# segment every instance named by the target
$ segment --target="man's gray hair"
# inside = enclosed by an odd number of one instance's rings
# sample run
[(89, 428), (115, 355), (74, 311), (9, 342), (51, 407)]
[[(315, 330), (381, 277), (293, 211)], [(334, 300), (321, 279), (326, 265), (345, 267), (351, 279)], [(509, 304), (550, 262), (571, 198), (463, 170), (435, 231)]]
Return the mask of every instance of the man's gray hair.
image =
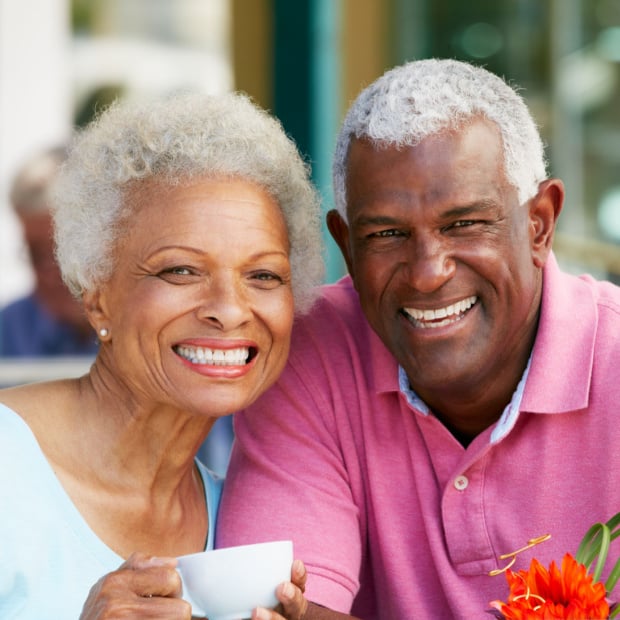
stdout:
[(487, 119), (497, 126), (501, 135), (504, 157), (504, 168), (508, 182), (516, 188), (521, 204), (536, 195), (539, 185), (546, 177), (546, 165), (543, 146), (538, 129), (524, 101), (517, 91), (496, 75), (482, 68), (458, 61), (446, 59), (426, 59), (408, 63), (390, 70), (361, 92), (348, 111), (337, 139), (333, 167), (333, 181), (336, 207), (346, 221), (346, 171), (349, 146), (353, 139), (367, 139), (379, 147), (408, 147), (417, 145), (426, 138), (442, 131), (458, 129), (478, 118)]
[(58, 145), (35, 153), (22, 163), (12, 180), (9, 193), (9, 200), (16, 213), (21, 216), (48, 212), (50, 208), (52, 187), (59, 170), (66, 157), (66, 149), (64, 145)]
[(320, 200), (309, 179), (309, 169), (277, 120), (241, 94), (231, 93), (224, 95), (182, 94), (147, 102), (116, 102), (106, 109), (99, 118), (77, 135), (55, 189), (54, 200), (55, 234), (58, 260), (65, 280), (74, 295), (78, 296), (106, 281), (113, 273), (115, 248), (125, 226), (131, 226), (131, 213), (136, 201), (125, 200), (128, 191), (137, 180), (152, 179), (175, 185), (196, 178), (234, 178), (256, 183), (272, 196), (282, 211), (289, 234), (293, 292), (297, 311), (306, 310), (312, 302), (315, 286), (322, 282), (323, 268)]

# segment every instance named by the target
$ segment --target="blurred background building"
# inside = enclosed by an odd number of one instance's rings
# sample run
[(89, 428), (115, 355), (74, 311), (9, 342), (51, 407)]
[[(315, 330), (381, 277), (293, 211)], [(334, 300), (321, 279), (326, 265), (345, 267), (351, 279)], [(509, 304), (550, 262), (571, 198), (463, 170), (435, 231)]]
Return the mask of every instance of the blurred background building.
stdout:
[[(211, 92), (240, 88), (278, 116), (312, 164), (315, 181), (324, 195), (326, 210), (331, 206), (330, 159), (335, 136), (345, 108), (358, 91), (392, 65), (423, 56), (453, 57), (476, 62), (521, 85), (547, 143), (551, 174), (562, 177), (567, 185), (567, 202), (555, 248), (564, 263), (615, 280), (620, 268), (614, 249), (620, 238), (620, 2), (614, 0), (406, 0), (19, 0), (0, 1), (0, 306), (32, 287), (32, 271), (24, 256), (19, 226), (7, 207), (6, 196), (12, 173), (23, 159), (36, 149), (65, 140), (74, 126), (86, 123), (95, 111), (117, 96), (137, 97), (189, 87)], [(344, 271), (334, 246), (328, 242), (328, 279), (333, 280)]]
[[(554, 245), (563, 267), (620, 282), (620, 0), (329, 0), (0, 0), (0, 307), (33, 287), (32, 269), (23, 250), (23, 234), (8, 204), (8, 189), (15, 170), (33, 151), (65, 141), (74, 127), (82, 125), (114, 97), (147, 97), (151, 94), (189, 88), (210, 92), (241, 89), (280, 118), (312, 165), (314, 179), (323, 194), (325, 209), (332, 208), (330, 162), (335, 136), (344, 111), (356, 94), (390, 66), (423, 57), (451, 57), (475, 62), (520, 85), (546, 140), (550, 173), (566, 181), (567, 199)], [(326, 234), (328, 278), (331, 282), (345, 272), (338, 253)], [(3, 367), (13, 381), (29, 377), (10, 364)], [(53, 371), (46, 364), (29, 370), (40, 376)]]

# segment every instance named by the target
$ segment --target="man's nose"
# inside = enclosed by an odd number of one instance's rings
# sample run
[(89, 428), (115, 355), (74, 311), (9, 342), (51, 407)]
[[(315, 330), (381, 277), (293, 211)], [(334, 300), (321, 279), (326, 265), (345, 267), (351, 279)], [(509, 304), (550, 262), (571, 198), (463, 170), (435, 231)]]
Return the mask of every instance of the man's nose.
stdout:
[(410, 246), (407, 256), (407, 263), (408, 281), (411, 286), (422, 293), (429, 293), (438, 289), (455, 275), (456, 263), (445, 243), (439, 239), (417, 236), (413, 236), (409, 241)]

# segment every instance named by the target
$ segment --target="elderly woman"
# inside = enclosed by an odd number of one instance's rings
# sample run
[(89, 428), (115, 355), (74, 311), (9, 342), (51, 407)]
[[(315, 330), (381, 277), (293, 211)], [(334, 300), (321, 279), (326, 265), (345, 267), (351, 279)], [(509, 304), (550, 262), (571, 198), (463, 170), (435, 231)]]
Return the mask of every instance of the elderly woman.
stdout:
[[(55, 212), (57, 257), (66, 283), (79, 299), (101, 346), (90, 372), (83, 377), (16, 387), (0, 391), (0, 499), (3, 539), (0, 560), (0, 617), (13, 619), (70, 618), (190, 618), (190, 605), (181, 598), (181, 583), (173, 557), (211, 548), (221, 483), (194, 456), (217, 419), (249, 405), (275, 381), (286, 361), (294, 310), (306, 310), (322, 274), (318, 201), (298, 152), (276, 121), (241, 95), (218, 96), (184, 95), (153, 103), (115, 104), (77, 138), (57, 186)], [(284, 591), (296, 591), (294, 602), (305, 604), (300, 590), (288, 583)], [(296, 564), (294, 582), (303, 584), (303, 565)], [(275, 612), (260, 610), (256, 617), (281, 618)]]

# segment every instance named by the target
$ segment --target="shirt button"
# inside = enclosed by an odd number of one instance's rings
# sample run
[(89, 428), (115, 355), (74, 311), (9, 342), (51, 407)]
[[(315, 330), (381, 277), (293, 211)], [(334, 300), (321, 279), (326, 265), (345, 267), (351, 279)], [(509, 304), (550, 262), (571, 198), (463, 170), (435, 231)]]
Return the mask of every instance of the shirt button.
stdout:
[(456, 490), (461, 491), (465, 490), (467, 487), (469, 483), (469, 481), (467, 477), (463, 475), (458, 475), (454, 480), (454, 486)]

